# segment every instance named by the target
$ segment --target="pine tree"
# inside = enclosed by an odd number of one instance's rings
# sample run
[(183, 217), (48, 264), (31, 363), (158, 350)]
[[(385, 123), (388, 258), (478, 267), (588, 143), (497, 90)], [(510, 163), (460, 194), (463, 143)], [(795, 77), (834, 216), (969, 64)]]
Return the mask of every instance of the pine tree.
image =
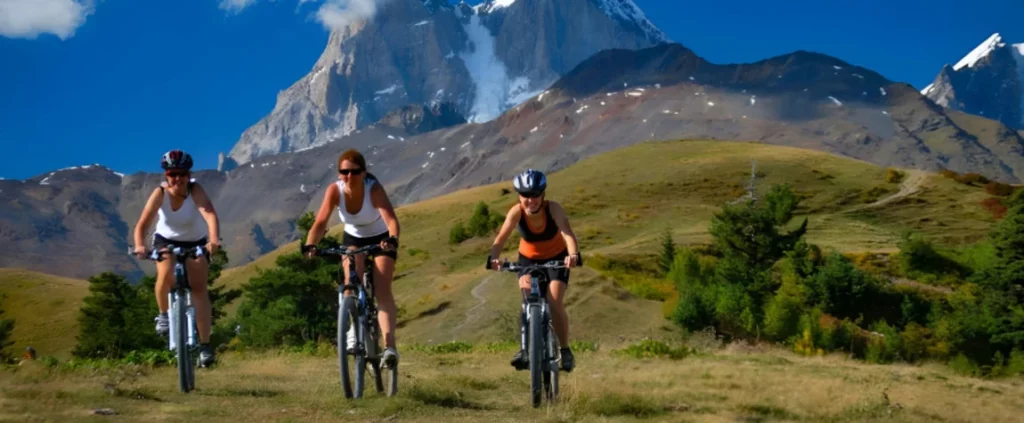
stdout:
[(153, 315), (148, 302), (141, 298), (139, 289), (130, 285), (123, 276), (110, 272), (105, 272), (89, 278), (89, 294), (85, 299), (79, 315), (80, 332), (77, 344), (72, 353), (77, 357), (105, 358), (119, 358), (131, 351), (158, 348), (162, 342), (153, 329), (152, 322)]
[[(0, 362), (9, 362), (13, 357), (5, 350), (13, 344), (12, 335), (14, 327), (15, 321), (14, 319), (4, 318), (4, 311), (2, 307), (0, 307)], [(2, 304), (4, 297), (0, 297), (0, 304)]]
[(660, 269), (664, 275), (667, 275), (670, 271), (675, 258), (675, 245), (672, 238), (671, 230), (667, 227), (663, 233), (662, 242), (662, 251), (658, 263)]

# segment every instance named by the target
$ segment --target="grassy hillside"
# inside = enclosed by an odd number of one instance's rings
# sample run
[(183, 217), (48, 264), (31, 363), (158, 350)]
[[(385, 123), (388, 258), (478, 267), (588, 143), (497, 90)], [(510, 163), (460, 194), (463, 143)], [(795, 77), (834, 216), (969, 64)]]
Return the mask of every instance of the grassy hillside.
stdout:
[(58, 277), (19, 269), (0, 269), (0, 297), (6, 296), (2, 301), (5, 317), (16, 319), (13, 339), (15, 343), (12, 348), (16, 356), (20, 357), (26, 345), (31, 345), (40, 356), (49, 355), (60, 357), (68, 357), (75, 344), (78, 331), (77, 317), (82, 299), (86, 296), (88, 289), (88, 281)]
[[(867, 163), (808, 150), (751, 143), (707, 141), (649, 142), (590, 158), (550, 176), (549, 198), (562, 203), (570, 215), (586, 256), (634, 257), (658, 253), (658, 236), (669, 227), (677, 243), (696, 244), (708, 241), (707, 229), (711, 216), (720, 206), (745, 194), (752, 159), (757, 161), (759, 193), (774, 183), (790, 183), (805, 199), (799, 213), (811, 219), (807, 239), (826, 248), (848, 251), (894, 251), (900, 230), (913, 229), (941, 243), (956, 245), (981, 238), (994, 219), (978, 203), (989, 197), (981, 187), (967, 186), (934, 174), (909, 171), (902, 181), (887, 182), (886, 170)], [(516, 330), (514, 319), (518, 304), (513, 275), (485, 271), (481, 267), (492, 238), (474, 238), (452, 247), (447, 243), (449, 230), (455, 222), (468, 220), (475, 204), (483, 200), (496, 213), (504, 213), (515, 200), (514, 194), (502, 192), (511, 185), (505, 182), (470, 189), (398, 208), (404, 234), (395, 291), (401, 308), (399, 342), (488, 341), (512, 338)], [(589, 266), (573, 271), (568, 296), (573, 338), (600, 341), (670, 333), (677, 330), (662, 318), (661, 303), (631, 295), (620, 275), (599, 271)], [(20, 322), (15, 336), (21, 346), (30, 341), (42, 354), (67, 352), (74, 343), (74, 318), (79, 300), (86, 294), (86, 283), (6, 269), (0, 289), (10, 293), (10, 314)], [(285, 246), (245, 266), (226, 270), (218, 283), (238, 287), (263, 268), (273, 267), (276, 256), (297, 250), (297, 242)], [(505, 249), (513, 258), (518, 240), (515, 234)], [(340, 225), (330, 231), (340, 235)]]
[(196, 391), (189, 394), (178, 393), (175, 369), (131, 366), (103, 369), (51, 370), (36, 361), (0, 378), (0, 421), (64, 421), (84, 419), (95, 409), (107, 408), (130, 420), (303, 421), (396, 421), (407, 422), (466, 421), (680, 421), (947, 422), (1015, 422), (1024, 410), (1024, 389), (1019, 378), (993, 381), (962, 377), (941, 366), (869, 365), (834, 356), (808, 358), (772, 349), (750, 350), (716, 347), (706, 338), (703, 352), (675, 360), (665, 358), (643, 359), (620, 355), (604, 344), (597, 351), (577, 353), (578, 369), (562, 376), (563, 402), (535, 410), (528, 405), (529, 373), (514, 371), (507, 362), (510, 351), (477, 351), (441, 354), (410, 350), (403, 352), (398, 396), (389, 399), (370, 391), (362, 401), (345, 400), (338, 384), (335, 358), (326, 353), (318, 357), (290, 353), (223, 356), (217, 369), (197, 371)]
[[(887, 170), (868, 163), (808, 150), (759, 144), (706, 141), (651, 142), (596, 156), (549, 176), (549, 199), (562, 203), (570, 215), (585, 255), (630, 256), (657, 254), (660, 234), (669, 227), (677, 244), (697, 244), (709, 241), (707, 230), (711, 217), (722, 205), (745, 194), (752, 159), (757, 162), (759, 193), (775, 183), (788, 183), (805, 199), (798, 213), (811, 219), (807, 239), (823, 248), (844, 251), (894, 251), (901, 230), (913, 229), (940, 243), (958, 244), (979, 239), (994, 220), (978, 203), (989, 196), (979, 187), (969, 187), (934, 174), (910, 171), (900, 180), (887, 180)], [(476, 203), (485, 201), (493, 212), (505, 213), (515, 201), (515, 194), (502, 191), (511, 185), (504, 182), (466, 190), (399, 208), (403, 242), (396, 284), (398, 302), (403, 309), (399, 339), (418, 342), (437, 342), (455, 339), (482, 340), (506, 339), (514, 334), (513, 318), (518, 303), (512, 275), (489, 273), (481, 268), (492, 238), (474, 238), (453, 247), (447, 244), (450, 227), (458, 221), (467, 221)], [(638, 336), (672, 330), (661, 317), (660, 303), (631, 296), (612, 275), (603, 274), (589, 267), (573, 272), (569, 293), (573, 337), (597, 340)], [(250, 264), (225, 271), (220, 283), (236, 287), (257, 273), (255, 269), (272, 267), (276, 256), (299, 248), (294, 242)], [(512, 258), (518, 241), (514, 235), (505, 249)], [(340, 225), (330, 231), (340, 235)]]

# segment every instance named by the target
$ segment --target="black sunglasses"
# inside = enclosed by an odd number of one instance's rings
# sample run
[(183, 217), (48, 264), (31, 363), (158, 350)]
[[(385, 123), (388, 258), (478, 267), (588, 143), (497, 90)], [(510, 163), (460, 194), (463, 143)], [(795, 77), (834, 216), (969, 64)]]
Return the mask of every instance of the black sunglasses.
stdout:
[(338, 170), (339, 174), (346, 175), (352, 174), (355, 175), (361, 174), (364, 170), (360, 168), (355, 168), (357, 169), (340, 169)]
[(539, 197), (544, 194), (542, 193), (520, 193), (521, 196), (527, 198), (534, 198)]

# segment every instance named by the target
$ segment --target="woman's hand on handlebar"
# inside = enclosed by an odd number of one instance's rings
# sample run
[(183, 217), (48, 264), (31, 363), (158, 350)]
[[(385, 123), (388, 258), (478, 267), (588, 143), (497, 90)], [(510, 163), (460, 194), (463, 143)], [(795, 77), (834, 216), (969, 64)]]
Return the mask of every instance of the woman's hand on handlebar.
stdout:
[(303, 255), (307, 258), (311, 258), (315, 257), (316, 253), (316, 246), (314, 245), (301, 245), (300, 249)]
[(579, 253), (575, 254), (572, 254), (565, 257), (564, 264), (565, 266), (570, 268), (578, 266), (580, 257)]

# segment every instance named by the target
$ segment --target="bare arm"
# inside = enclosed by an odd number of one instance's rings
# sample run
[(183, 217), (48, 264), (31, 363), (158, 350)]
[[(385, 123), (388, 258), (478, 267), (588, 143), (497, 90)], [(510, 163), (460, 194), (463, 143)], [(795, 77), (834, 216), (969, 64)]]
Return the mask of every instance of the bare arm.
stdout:
[(560, 204), (550, 201), (549, 202), (549, 209), (552, 215), (553, 220), (555, 221), (567, 245), (570, 255), (575, 255), (579, 253), (579, 250), (576, 236), (571, 227), (566, 214)]
[(400, 225), (387, 193), (380, 182), (374, 184), (371, 190), (371, 201), (373, 205), (380, 213), (388, 228), (390, 236), (397, 239), (400, 234)]
[(504, 246), (519, 220), (522, 212), (520, 207), (516, 203), (509, 211), (506, 216), (506, 218), (493, 244), (490, 253), (491, 260), (497, 260)]
[(330, 184), (327, 189), (322, 203), (314, 222), (307, 235), (306, 245), (317, 245), (323, 236), (326, 230), (326, 225), (330, 218), (330, 214), (334, 208), (338, 206), (340, 199), (340, 193), (336, 184)]
[(192, 190), (193, 200), (197, 206), (198, 210), (206, 222), (209, 230), (210, 239), (209, 242), (212, 245), (219, 245), (220, 238), (219, 225), (219, 219), (215, 209), (204, 188), (199, 183), (194, 183)]
[(152, 221), (162, 203), (163, 199), (162, 190), (157, 187), (151, 194), (134, 229), (134, 244), (137, 251), (140, 248), (145, 248), (145, 233)]

